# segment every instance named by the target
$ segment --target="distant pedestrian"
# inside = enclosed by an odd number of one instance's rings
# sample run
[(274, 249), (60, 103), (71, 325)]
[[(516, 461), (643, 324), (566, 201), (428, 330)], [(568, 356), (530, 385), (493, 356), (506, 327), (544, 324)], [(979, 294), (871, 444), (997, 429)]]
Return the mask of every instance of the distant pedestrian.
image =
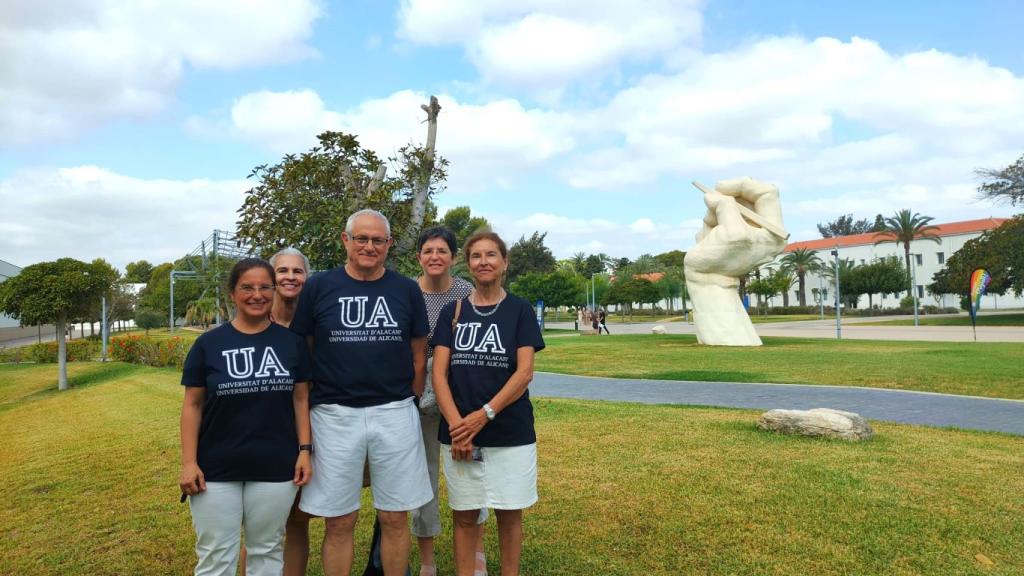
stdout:
[(575, 330), (579, 332), (580, 326), (583, 322), (583, 309), (578, 307), (575, 322)]
[(590, 312), (591, 324), (593, 331), (598, 335), (600, 335), (599, 321), (598, 316), (595, 312)]
[(603, 308), (598, 311), (598, 320), (600, 327), (597, 332), (600, 334), (601, 328), (609, 335), (611, 334), (606, 325), (606, 313)]

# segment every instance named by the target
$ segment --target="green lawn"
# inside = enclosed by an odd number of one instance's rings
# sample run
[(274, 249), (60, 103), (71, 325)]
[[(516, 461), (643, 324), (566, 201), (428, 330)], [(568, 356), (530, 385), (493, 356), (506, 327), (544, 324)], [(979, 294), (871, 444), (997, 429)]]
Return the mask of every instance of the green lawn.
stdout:
[(614, 335), (610, 337), (550, 339), (547, 348), (536, 357), (536, 370), (562, 373), (625, 378), (742, 382), (760, 382), (863, 386), (1018, 399), (1024, 399), (1024, 346), (1014, 343), (909, 342), (780, 338), (763, 338), (763, 347), (716, 347), (699, 345), (693, 335)]
[[(1011, 313), (1007, 314), (979, 315), (977, 319), (977, 326), (1024, 326), (1024, 313)], [(947, 316), (937, 317), (919, 316), (919, 325), (934, 326), (971, 326), (971, 320), (969, 315), (962, 315), (958, 316)], [(896, 320), (859, 323), (859, 325), (904, 326), (914, 326), (913, 318)]]
[[(876, 438), (861, 445), (778, 436), (755, 430), (753, 411), (535, 399), (539, 452), (539, 502), (525, 514), (524, 575), (729, 575), (733, 574), (822, 575), (927, 574), (1012, 575), (1024, 571), (1024, 437), (876, 423)], [(193, 537), (187, 506), (178, 504), (178, 419), (182, 394), (176, 371), (123, 365), (73, 364), (71, 392), (51, 393), (53, 366), (0, 366), (0, 396), (5, 403), (0, 416), (0, 477), (15, 480), (0, 483), (0, 574), (185, 574), (191, 570)], [(440, 573), (451, 573), (451, 532), (447, 513), (445, 529), (437, 544)], [(357, 531), (357, 555), (364, 556), (370, 529), (368, 514), (362, 515)], [(488, 527), (489, 572), (498, 574), (494, 519)], [(322, 522), (316, 520), (310, 574), (322, 574), (318, 560)]]

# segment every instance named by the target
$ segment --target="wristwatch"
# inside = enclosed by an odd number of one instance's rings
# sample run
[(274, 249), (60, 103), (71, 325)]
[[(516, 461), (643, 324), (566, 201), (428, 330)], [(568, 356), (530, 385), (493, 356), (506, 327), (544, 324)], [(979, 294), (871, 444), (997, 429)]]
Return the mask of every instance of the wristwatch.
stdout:
[(299, 447), (299, 451), (307, 451), (311, 453), (309, 454), (312, 454), (313, 448), (312, 444), (300, 444)]
[(482, 408), (486, 416), (489, 421), (493, 421), (496, 417), (496, 413), (490, 405), (485, 403)]

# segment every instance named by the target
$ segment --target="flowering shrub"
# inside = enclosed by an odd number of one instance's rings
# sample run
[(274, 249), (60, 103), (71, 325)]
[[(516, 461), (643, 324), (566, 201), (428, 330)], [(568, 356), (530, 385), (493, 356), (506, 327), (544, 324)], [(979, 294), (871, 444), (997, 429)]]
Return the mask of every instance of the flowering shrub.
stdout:
[(181, 337), (174, 337), (166, 339), (156, 339), (139, 335), (132, 335), (111, 338), (110, 355), (113, 360), (157, 367), (166, 367), (171, 366), (181, 369), (188, 351), (188, 347)]
[[(33, 344), (9, 351), (12, 357), (9, 361), (22, 361), (44, 363), (53, 363), (57, 362), (58, 345), (56, 341)], [(81, 339), (67, 341), (66, 355), (67, 361), (86, 361), (96, 359), (100, 354), (100, 342)]]

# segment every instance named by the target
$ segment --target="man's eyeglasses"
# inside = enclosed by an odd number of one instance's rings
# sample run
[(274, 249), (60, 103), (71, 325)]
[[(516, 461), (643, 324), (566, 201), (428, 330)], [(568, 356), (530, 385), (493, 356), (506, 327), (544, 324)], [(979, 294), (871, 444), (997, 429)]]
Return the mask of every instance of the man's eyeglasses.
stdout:
[(246, 285), (242, 285), (237, 288), (241, 293), (247, 296), (251, 296), (258, 292), (265, 294), (272, 294), (275, 290), (275, 285), (262, 285), (258, 286)]
[(366, 246), (369, 242), (375, 247), (384, 247), (390, 240), (390, 238), (385, 238), (362, 236), (355, 236), (350, 238), (358, 246)]

